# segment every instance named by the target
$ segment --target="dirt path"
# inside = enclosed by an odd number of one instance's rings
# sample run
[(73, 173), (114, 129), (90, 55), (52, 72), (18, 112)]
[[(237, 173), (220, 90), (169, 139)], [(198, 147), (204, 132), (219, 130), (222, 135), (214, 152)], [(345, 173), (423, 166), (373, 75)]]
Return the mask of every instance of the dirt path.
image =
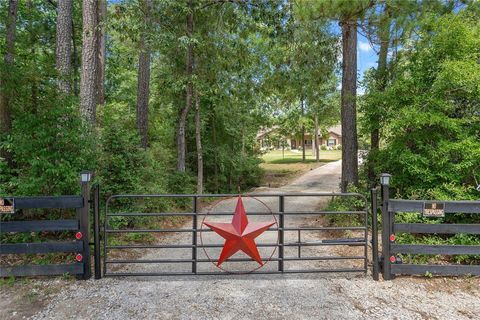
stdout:
[[(370, 276), (338, 274), (293, 274), (289, 275), (247, 275), (117, 278), (73, 282), (57, 293), (52, 293), (46, 306), (32, 317), (39, 319), (258, 319), (307, 319), (472, 319), (480, 315), (480, 292), (478, 279), (432, 279), (403, 277), (387, 282), (374, 282)], [(341, 162), (333, 162), (309, 172), (281, 189), (262, 189), (261, 192), (330, 192), (337, 189), (340, 173)], [(303, 199), (290, 204), (306, 211), (315, 209), (324, 204), (319, 199), (307, 201)], [(247, 212), (265, 209), (248, 199), (245, 203)], [(165, 265), (143, 265), (140, 270), (149, 271), (170, 268)], [(215, 210), (230, 210), (236, 200), (222, 202)], [(167, 241), (191, 241), (188, 235), (176, 234)], [(306, 217), (294, 217), (291, 223), (312, 223)], [(158, 258), (159, 252), (147, 251), (144, 258)], [(1, 318), (16, 318), (10, 309), (8, 314), (0, 312)], [(192, 253), (177, 250), (175, 254), (182, 258)], [(274, 241), (272, 233), (268, 233), (262, 241)], [(38, 281), (42, 285), (47, 286), (57, 280)], [(272, 207), (277, 205), (273, 199), (264, 201)], [(214, 233), (207, 235), (205, 241), (213, 241)], [(205, 263), (205, 271), (214, 268), (210, 263)], [(2, 291), (2, 299), (9, 296)], [(274, 262), (264, 267), (275, 267)], [(328, 251), (320, 254), (336, 254)], [(309, 237), (323, 237), (316, 234)]]

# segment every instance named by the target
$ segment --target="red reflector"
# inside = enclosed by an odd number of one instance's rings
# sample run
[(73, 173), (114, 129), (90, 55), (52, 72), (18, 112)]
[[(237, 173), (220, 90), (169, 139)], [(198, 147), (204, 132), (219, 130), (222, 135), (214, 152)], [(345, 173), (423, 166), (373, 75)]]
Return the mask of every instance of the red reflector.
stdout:
[(395, 241), (396, 237), (395, 238), (395, 234), (391, 234), (390, 237), (390, 241), (393, 241), (391, 242)]
[(77, 254), (75, 258), (78, 262), (81, 262), (83, 260), (83, 256), (81, 254)]
[(81, 232), (77, 232), (75, 235), (75, 238), (79, 240), (83, 237), (83, 234)]
[(395, 263), (396, 261), (396, 257), (395, 256), (391, 256), (389, 260), (390, 260), (391, 263)]

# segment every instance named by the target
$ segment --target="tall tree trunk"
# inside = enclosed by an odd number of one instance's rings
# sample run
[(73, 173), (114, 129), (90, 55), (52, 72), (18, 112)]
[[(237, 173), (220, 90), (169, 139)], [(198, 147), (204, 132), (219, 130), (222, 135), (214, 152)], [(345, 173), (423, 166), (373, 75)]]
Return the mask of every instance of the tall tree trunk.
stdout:
[[(29, 42), (30, 50), (30, 58), (32, 61), (33, 68), (35, 69), (33, 73), (34, 75), (30, 81), (31, 91), (31, 99), (30, 112), (35, 114), (37, 110), (38, 100), (38, 79), (37, 74), (36, 48), (36, 44), (37, 40), (35, 28), (33, 24), (33, 19), (29, 18), (28, 25), (28, 31), (30, 39), (30, 44)], [(29, 17), (33, 17), (34, 12), (37, 10), (33, 4), (32, 0), (27, 0), (27, 6), (29, 14)]]
[(301, 102), (302, 120), (302, 161), (304, 162), (306, 161), (305, 148), (305, 126), (303, 122), (304, 111), (304, 100), (302, 97)]
[[(386, 87), (388, 78), (387, 71), (387, 62), (390, 39), (390, 25), (391, 21), (388, 4), (385, 4), (385, 8), (380, 20), (380, 24), (378, 30), (378, 37), (380, 41), (380, 49), (378, 57), (377, 75), (376, 73), (377, 81), (377, 88), (379, 92), (383, 92)], [(370, 155), (368, 163), (368, 176), (371, 187), (375, 186), (376, 178), (375, 168), (376, 166), (374, 158), (376, 153), (379, 149), (380, 137), (380, 125), (379, 116), (381, 113), (381, 109), (380, 112), (376, 112), (371, 120), (374, 125), (370, 135), (371, 144)]]
[(98, 23), (98, 17), (97, 12), (98, 8), (98, 4), (96, 0), (83, 0), (83, 10), (82, 14), (83, 24), (82, 47), (82, 60), (81, 69), (80, 92), (80, 106), (82, 116), (93, 126), (95, 126), (96, 120), (96, 112), (97, 92), (96, 88), (97, 84), (97, 47), (98, 43), (96, 38)]
[(357, 60), (357, 18), (354, 16), (343, 19), (340, 23), (342, 31), (342, 79), (341, 102), (341, 113), (342, 135), (343, 146), (342, 147), (342, 169), (341, 188), (342, 192), (346, 192), (349, 184), (358, 184), (358, 147), (357, 136), (356, 113)]
[[(1, 75), (0, 82), (0, 134), (8, 134), (10, 131), (12, 122), (10, 105), (11, 87), (11, 74), (13, 67), (15, 48), (16, 27), (17, 13), (17, 0), (10, 0), (9, 3), (8, 14), (6, 24), (6, 39), (5, 44), (6, 48), (4, 58), (4, 69)], [(0, 156), (6, 159), (9, 167), (13, 167), (11, 154), (2, 148), (0, 151)]]
[(73, 75), (73, 91), (75, 96), (78, 97), (79, 95), (79, 60), (77, 46), (76, 44), (75, 27), (73, 20), (72, 21), (72, 52), (73, 56), (72, 58), (73, 72), (72, 77)]
[(316, 162), (319, 162), (319, 141), (318, 136), (319, 132), (318, 123), (318, 116), (315, 112), (314, 120), (315, 126), (314, 134), (315, 148), (315, 152)]
[(200, 100), (197, 90), (195, 93), (195, 126), (197, 157), (197, 193), (202, 195), (203, 191), (203, 152), (201, 138), (201, 127)]
[(151, 0), (144, 0), (144, 7), (145, 12), (144, 19), (144, 29), (141, 34), (140, 41), (139, 61), (138, 70), (137, 100), (136, 106), (137, 116), (137, 127), (141, 140), (141, 146), (146, 149), (148, 146), (148, 118), (149, 94), (150, 90), (149, 86), (150, 80), (150, 67), (151, 55), (149, 46), (146, 37), (147, 29), (150, 24), (151, 4)]
[(66, 95), (71, 94), (71, 60), (72, 26), (72, 0), (64, 0), (58, 2), (57, 7), (56, 43), (56, 67), (58, 74), (58, 85), (59, 91)]
[[(180, 109), (179, 120), (177, 131), (177, 171), (181, 172), (185, 172), (186, 168), (186, 143), (185, 130), (188, 113), (192, 106), (193, 90), (193, 84), (192, 80), (193, 70), (193, 45), (190, 41), (187, 48), (186, 59), (186, 73), (188, 80), (186, 88), (186, 102), (184, 107)], [(189, 0), (189, 6), (190, 9), (186, 21), (186, 29), (187, 37), (191, 40), (193, 32), (193, 2)]]
[(98, 0), (98, 10), (97, 14), (98, 18), (97, 37), (98, 46), (97, 59), (97, 104), (101, 105), (105, 104), (105, 90), (104, 86), (105, 80), (106, 54), (106, 30), (107, 8), (107, 0)]

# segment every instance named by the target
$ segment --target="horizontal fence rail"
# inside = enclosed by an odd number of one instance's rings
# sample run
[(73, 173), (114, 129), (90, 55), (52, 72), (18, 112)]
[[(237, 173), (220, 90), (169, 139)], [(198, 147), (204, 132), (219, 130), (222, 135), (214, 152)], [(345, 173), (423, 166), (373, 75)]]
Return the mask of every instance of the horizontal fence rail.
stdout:
[(79, 230), (79, 220), (37, 220), (35, 221), (18, 221), (4, 222), (0, 222), (0, 228), (2, 232), (31, 232), (54, 231), (74, 231)]
[(52, 242), (30, 243), (3, 244), (1, 246), (1, 254), (31, 254), (50, 253), (57, 252), (72, 253), (79, 252), (83, 251), (83, 246), (82, 242), (76, 241), (70, 242)]
[(71, 264), (66, 264), (44, 265), (26, 265), (11, 267), (0, 267), (0, 277), (21, 276), (40, 276), (61, 275), (65, 274), (76, 275), (84, 275), (84, 266), (80, 263), (73, 263)]
[(423, 211), (425, 203), (434, 202), (442, 203), (445, 205), (444, 210), (445, 213), (469, 213), (478, 214), (480, 210), (480, 201), (444, 201), (436, 200), (438, 201), (415, 200), (391, 199), (388, 203), (388, 211), (393, 212), (417, 212), (421, 213)]
[[(395, 223), (395, 215), (400, 212), (410, 212), (422, 214), (430, 219), (442, 218), (447, 214), (480, 214), (480, 201), (453, 201), (389, 199), (388, 186), (382, 186), (384, 199), (382, 207), (382, 214), (384, 222), (382, 229), (383, 249), (383, 275), (386, 280), (392, 279), (397, 275), (423, 275), (427, 274), (451, 276), (460, 275), (480, 275), (480, 265), (468, 265), (450, 264), (446, 265), (426, 264), (404, 264), (399, 255), (409, 254), (414, 255), (444, 255), (448, 256), (463, 255), (480, 255), (480, 245), (451, 245), (445, 244), (439, 245), (417, 244), (397, 244), (396, 239), (396, 233), (449, 235), (462, 234), (469, 234), (476, 235), (480, 234), (480, 224), (458, 224), (444, 223), (440, 224), (424, 223)], [(439, 216), (433, 217), (425, 215), (426, 204), (432, 204), (433, 202), (441, 208), (438, 212)]]
[(411, 223), (395, 223), (393, 227), (394, 232), (419, 233), (430, 234), (454, 234), (461, 233), (476, 234), (480, 234), (480, 225), (476, 224), (433, 224)]
[(427, 265), (405, 264), (399, 264), (397, 265), (392, 265), (392, 272), (395, 274), (418, 275), (424, 275), (430, 273), (436, 275), (448, 276), (471, 275), (480, 276), (480, 270), (479, 266), (471, 265)]
[(46, 196), (44, 197), (15, 197), (15, 208), (18, 209), (41, 208), (57, 208), (61, 209), (76, 208), (83, 208), (83, 197), (79, 196)]
[[(88, 183), (82, 183), (82, 196), (17, 197), (6, 198), (13, 203), (13, 212), (8, 213), (8, 218), (14, 218), (17, 214), (16, 210), (29, 209), (76, 209), (76, 219), (50, 220), (8, 221), (0, 221), (0, 233), (2, 237), (2, 243), (0, 243), (0, 256), (13, 255), (19, 255), (34, 254), (44, 254), (59, 253), (76, 254), (69, 263), (64, 263), (40, 265), (36, 264), (12, 265), (5, 265), (3, 257), (0, 267), (0, 277), (40, 276), (63, 275), (67, 274), (76, 275), (78, 279), (87, 279), (91, 276), (90, 265), (88, 233), (88, 216), (89, 212)], [(63, 241), (54, 241), (50, 240), (42, 242), (24, 243), (9, 243), (7, 239), (11, 235), (17, 233), (29, 233), (31, 232), (70, 232), (74, 233), (71, 240)], [(7, 214), (3, 213), (0, 217), (4, 220)]]
[[(223, 238), (218, 237), (218, 243), (201, 243), (200, 233), (211, 234), (213, 232), (201, 223), (206, 216), (227, 219), (226, 216), (233, 216), (233, 211), (224, 210), (206, 212), (199, 209), (199, 199), (217, 199), (238, 197), (238, 195), (226, 194), (190, 194), (186, 195), (117, 195), (107, 198), (103, 233), (104, 247), (103, 276), (145, 276), (229, 274), (218, 269), (205, 269), (206, 264), (217, 263), (219, 258), (203, 256), (204, 250), (224, 247)], [(271, 211), (259, 212), (247, 212), (247, 217), (275, 216), (276, 224), (264, 232), (277, 234), (278, 242), (257, 242), (257, 248), (271, 248), (275, 250), (275, 256), (261, 256), (262, 260), (277, 263), (275, 268), (254, 270), (257, 274), (274, 273), (367, 272), (367, 221), (368, 209), (366, 199), (363, 195), (355, 193), (312, 193), (307, 194), (287, 193), (283, 194), (247, 194), (242, 199), (257, 198), (263, 201), (273, 200)], [(293, 209), (289, 208), (289, 198), (311, 198), (314, 197), (321, 198), (342, 197), (356, 197), (362, 205), (361, 210), (333, 211), (319, 210), (307, 211), (296, 205)], [(191, 211), (187, 207), (185, 212), (142, 212), (137, 210), (130, 212), (123, 210), (122, 201), (131, 200), (144, 201), (156, 198), (188, 199), (186, 201), (191, 204)], [(120, 228), (111, 226), (111, 220), (119, 217), (137, 218), (156, 217), (181, 217), (192, 220), (182, 227), (150, 228), (136, 228), (132, 227)], [(339, 226), (300, 226), (290, 225), (289, 218), (299, 216), (311, 217), (333, 215), (358, 215), (362, 221), (361, 225)], [(122, 235), (135, 234), (139, 233), (154, 234), (179, 233), (184, 242), (180, 243), (137, 243), (119, 244)], [(190, 250), (189, 256), (178, 257), (168, 251), (159, 251), (158, 256), (154, 254), (155, 259), (136, 258), (122, 258), (113, 256), (113, 250), (140, 250), (143, 249), (174, 250), (177, 254), (179, 249)], [(352, 254), (340, 256), (333, 256), (322, 254), (317, 256), (307, 255), (301, 250), (320, 248), (326, 246), (347, 246), (364, 248), (360, 254)], [(343, 232), (341, 231), (359, 232), (362, 237), (317, 239), (319, 240), (304, 239), (304, 232)], [(329, 267), (288, 268), (288, 264), (297, 261), (334, 261), (340, 262), (346, 266)], [(164, 268), (148, 267), (148, 273), (142, 269), (136, 271), (130, 266), (157, 264), (169, 265)], [(228, 259), (229, 263), (241, 263), (253, 261), (253, 259), (233, 256)], [(359, 265), (349, 266), (346, 261), (361, 261)], [(287, 255), (287, 248), (296, 253)], [(188, 270), (179, 265), (190, 265)], [(124, 269), (124, 265), (130, 265), (129, 269)], [(116, 200), (120, 202), (115, 208)]]

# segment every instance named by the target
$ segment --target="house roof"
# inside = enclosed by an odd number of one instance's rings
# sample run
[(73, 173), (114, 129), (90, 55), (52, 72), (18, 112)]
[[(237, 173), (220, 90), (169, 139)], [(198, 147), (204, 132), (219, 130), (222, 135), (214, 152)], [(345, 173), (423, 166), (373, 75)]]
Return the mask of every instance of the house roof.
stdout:
[(328, 132), (333, 133), (341, 137), (342, 135), (342, 129), (341, 125), (337, 125), (335, 126), (329, 127), (327, 130)]
[(277, 125), (272, 126), (274, 127), (261, 128), (257, 133), (256, 138), (257, 140), (262, 138), (272, 132), (281, 127)]

